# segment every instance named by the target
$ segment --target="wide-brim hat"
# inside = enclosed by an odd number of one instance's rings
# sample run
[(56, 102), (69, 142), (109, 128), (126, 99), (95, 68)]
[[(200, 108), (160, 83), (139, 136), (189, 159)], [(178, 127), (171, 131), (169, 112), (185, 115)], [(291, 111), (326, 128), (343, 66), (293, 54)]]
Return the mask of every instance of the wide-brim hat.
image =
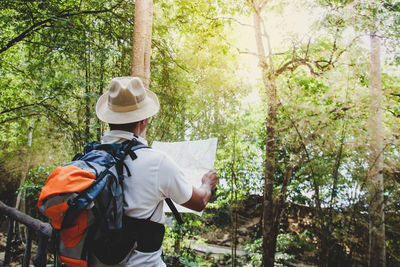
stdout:
[(98, 100), (96, 106), (96, 114), (99, 119), (105, 122), (113, 124), (123, 124), (135, 122), (143, 120), (157, 114), (160, 108), (160, 105), (156, 94), (149, 90), (145, 89), (141, 79), (137, 77), (117, 77), (112, 79), (109, 86), (109, 90), (102, 95)]

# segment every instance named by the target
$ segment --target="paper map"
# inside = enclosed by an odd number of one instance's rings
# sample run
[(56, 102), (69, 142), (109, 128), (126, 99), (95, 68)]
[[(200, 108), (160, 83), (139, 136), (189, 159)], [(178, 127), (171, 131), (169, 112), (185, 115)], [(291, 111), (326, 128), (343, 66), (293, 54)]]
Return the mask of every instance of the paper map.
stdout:
[[(217, 137), (205, 140), (174, 142), (162, 142), (154, 141), (151, 148), (163, 151), (176, 162), (179, 167), (183, 170), (185, 177), (193, 186), (198, 187), (201, 185), (201, 179), (205, 173), (214, 168), (215, 157), (217, 145)], [(197, 214), (201, 216), (202, 212), (197, 212), (186, 208), (175, 203), (178, 211), (183, 213), (188, 212)], [(170, 212), (168, 205), (164, 205), (164, 212)]]

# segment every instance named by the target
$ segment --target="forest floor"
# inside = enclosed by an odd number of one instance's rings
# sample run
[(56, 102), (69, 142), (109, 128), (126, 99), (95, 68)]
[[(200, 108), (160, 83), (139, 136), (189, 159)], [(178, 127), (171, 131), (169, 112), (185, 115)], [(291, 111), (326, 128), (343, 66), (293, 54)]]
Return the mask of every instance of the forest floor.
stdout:
[[(210, 244), (227, 247), (231, 247), (233, 239), (235, 238), (239, 248), (260, 235), (261, 206), (262, 196), (252, 195), (236, 204), (237, 208), (233, 208), (224, 212), (219, 211), (213, 216), (208, 217), (205, 222), (207, 227), (212, 229), (212, 231), (206, 230), (200, 236), (206, 240)], [(211, 210), (208, 212), (212, 213), (215, 211)]]
[[(25, 247), (25, 246), (22, 242), (17, 244), (15, 243), (12, 244), (11, 257), (11, 261), (9, 265), (11, 267), (17, 266), (21, 266), (21, 261), (22, 263)], [(6, 238), (7, 240), (6, 234), (2, 233), (0, 233), (0, 262), (3, 263), (5, 258)], [(32, 251), (36, 251), (37, 247), (35, 244), (32, 244)]]

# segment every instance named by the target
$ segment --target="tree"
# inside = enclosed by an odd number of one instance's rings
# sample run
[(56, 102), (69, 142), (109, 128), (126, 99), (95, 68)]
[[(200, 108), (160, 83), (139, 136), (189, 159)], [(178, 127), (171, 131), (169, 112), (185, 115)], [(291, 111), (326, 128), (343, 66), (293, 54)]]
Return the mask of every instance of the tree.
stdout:
[(383, 136), (382, 113), (382, 88), (381, 84), (380, 55), (380, 38), (377, 31), (370, 33), (371, 47), (370, 82), (370, 97), (369, 130), (370, 141), (369, 144), (369, 171), (368, 176), (369, 212), (369, 266), (385, 266), (386, 259), (385, 246), (384, 199), (383, 174)]
[[(292, 48), (281, 56), (275, 55), (272, 50), (271, 42), (266, 25), (263, 18), (263, 14), (271, 0), (265, 0), (253, 1), (247, 0), (251, 8), (254, 24), (254, 33), (257, 49), (257, 55), (262, 74), (262, 79), (266, 94), (267, 116), (265, 130), (265, 162), (264, 177), (265, 181), (264, 188), (263, 213), (263, 266), (273, 266), (275, 258), (276, 244), (281, 219), (285, 207), (288, 187), (293, 176), (292, 171), (294, 167), (290, 161), (286, 161), (285, 172), (281, 179), (277, 180), (277, 138), (278, 134), (277, 129), (278, 104), (277, 89), (277, 79), (286, 72), (293, 72), (300, 68), (304, 68), (308, 70), (311, 75), (319, 76), (333, 68), (338, 61), (340, 57), (349, 47), (339, 48), (338, 38), (340, 38), (339, 29), (335, 31), (331, 43), (325, 47), (313, 50), (312, 38), (309, 38), (308, 42), (299, 49), (298, 44), (294, 43)], [(317, 218), (322, 216), (321, 205), (321, 200), (318, 182), (311, 166), (312, 178), (312, 184), (315, 190), (314, 195), (314, 200), (317, 213)], [(301, 148), (305, 151), (309, 163), (311, 164), (311, 158), (304, 143), (299, 135)], [(314, 42), (318, 45), (318, 41)]]
[(359, 1), (358, 6), (361, 10), (360, 23), (363, 30), (369, 34), (371, 47), (370, 54), (369, 93), (370, 91), (368, 127), (369, 139), (369, 148), (368, 177), (366, 182), (367, 188), (367, 192), (369, 223), (369, 241), (368, 266), (386, 266), (386, 260), (385, 221), (385, 207), (384, 192), (385, 192), (383, 175), (384, 165), (384, 135), (383, 112), (382, 104), (383, 98), (381, 75), (381, 38), (387, 38), (390, 45), (396, 44), (399, 40), (392, 41), (390, 37), (396, 36), (396, 27), (398, 27), (398, 14), (399, 8), (398, 3), (390, 1), (381, 2)]
[(150, 82), (150, 62), (152, 34), (153, 6), (153, 0), (135, 0), (135, 9), (134, 30), (133, 35), (132, 54), (131, 75), (141, 78), (145, 87), (145, 88), (149, 88)]

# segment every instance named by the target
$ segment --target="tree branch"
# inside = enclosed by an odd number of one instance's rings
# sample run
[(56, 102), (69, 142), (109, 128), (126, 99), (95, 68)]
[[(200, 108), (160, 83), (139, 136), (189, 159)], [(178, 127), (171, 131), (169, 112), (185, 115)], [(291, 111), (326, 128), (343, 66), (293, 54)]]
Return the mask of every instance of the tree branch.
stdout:
[(24, 105), (8, 109), (2, 110), (0, 113), (0, 115), (11, 112), (22, 109), (29, 107), (35, 106), (39, 106), (42, 105), (43, 107), (43, 103), (48, 100), (51, 99), (55, 98), (57, 96), (52, 96), (54, 97), (47, 97), (43, 99), (37, 103), (24, 104)]
[(240, 50), (237, 48), (239, 54), (243, 54), (252, 55), (258, 57), (259, 55), (257, 53), (249, 51), (248, 50), (244, 51)]
[(248, 24), (240, 22), (238, 19), (230, 17), (215, 17), (210, 19), (214, 20), (218, 20), (221, 19), (226, 20), (230, 20), (242, 26), (249, 27), (253, 27), (253, 25)]
[(220, 34), (217, 35), (222, 39), (231, 47), (235, 49), (236, 49), (239, 54), (245, 54), (252, 55), (258, 57), (260, 56), (257, 53), (253, 52), (252, 52), (247, 49), (244, 51), (239, 48), (233, 44), (228, 41), (225, 37)]
[(0, 125), (4, 124), (4, 123), (17, 120), (23, 118), (37, 116), (43, 115), (44, 114), (36, 113), (33, 113), (25, 115), (21, 116), (18, 116), (6, 119), (2, 121), (0, 121)]
[(308, 55), (311, 42), (311, 38), (309, 38), (307, 44), (304, 58), (307, 60), (308, 60)]
[(105, 13), (110, 11), (112, 10), (122, 3), (122, 0), (112, 7), (108, 9), (98, 10), (89, 10), (72, 13), (64, 13), (64, 11), (55, 16), (35, 23), (30, 27), (12, 39), (4, 46), (0, 49), (0, 54), (6, 51), (13, 46), (27, 37), (33, 32), (40, 29), (41, 28), (48, 23), (61, 18), (66, 18), (80, 15), (93, 14)]
[(300, 140), (301, 145), (306, 153), (307, 161), (309, 163), (315, 192), (315, 196), (316, 206), (319, 213), (321, 210), (321, 205), (320, 201), (319, 188), (315, 178), (315, 173), (313, 167), (311, 158), (307, 148), (304, 141), (303, 137), (300, 132), (296, 124), (290, 116), (289, 117), (289, 121), (290, 119), (291, 123), (295, 129), (296, 132)]
[(177, 60), (173, 58), (173, 56), (169, 53), (168, 49), (163, 49), (162, 50), (161, 45), (159, 45), (159, 42), (153, 39), (152, 42), (152, 43), (163, 55), (167, 55), (169, 59), (173, 62), (180, 68), (186, 72), (189, 73), (189, 72), (186, 68), (176, 61)]
[[(320, 76), (326, 71), (333, 67), (335, 63), (339, 60), (340, 56), (351, 47), (360, 36), (356, 36), (345, 48), (341, 50), (337, 53), (338, 49), (337, 46), (337, 42), (336, 38), (335, 38), (331, 54), (328, 60), (316, 60), (314, 61), (308, 58), (308, 56), (310, 45), (310, 39), (309, 39), (305, 53), (304, 58), (294, 58), (295, 47), (293, 48), (292, 59), (283, 64), (283, 66), (279, 68), (276, 72), (277, 76), (281, 74), (286, 71), (292, 71), (296, 70), (299, 66), (305, 66), (309, 69), (311, 74), (315, 76)], [(317, 72), (314, 67), (320, 71), (322, 72)]]
[(385, 109), (388, 111), (395, 117), (398, 118), (400, 118), (400, 114), (398, 114), (393, 111), (389, 109)]
[(311, 64), (312, 62), (306, 59), (293, 59), (287, 62), (281, 67), (276, 71), (276, 75), (278, 76), (284, 72), (287, 71), (293, 71), (295, 70), (302, 65), (305, 66), (309, 69), (311, 74), (315, 76), (319, 76), (323, 74), (315, 71)]
[[(270, 39), (270, 37), (266, 29), (266, 26), (264, 20), (263, 20), (260, 15), (260, 22), (262, 26), (263, 31), (263, 35), (264, 35), (267, 41), (268, 56), (269, 62), (270, 71), (273, 72), (274, 70), (273, 64), (272, 49)], [(262, 8), (264, 8), (266, 3), (269, 1), (267, 0), (262, 4)]]
[(256, 5), (254, 1), (255, 0), (247, 0), (245, 1), (249, 3), (249, 4), (253, 9), (255, 12), (257, 10)]
[(22, 70), (8, 62), (2, 59), (0, 59), (1, 62), (3, 62), (11, 67), (11, 69), (12, 69), (16, 72), (20, 73), (24, 75), (26, 75), (25, 71)]
[(361, 35), (357, 35), (356, 37), (352, 39), (350, 43), (343, 49), (338, 52), (335, 59), (332, 58), (332, 62), (333, 64), (337, 62), (343, 53), (347, 51), (360, 37), (361, 39)]
[(265, 0), (260, 4), (259, 8), (260, 12), (263, 8), (264, 10), (264, 7), (268, 4), (269, 0)]
[[(330, 58), (328, 62), (328, 65), (332, 63), (333, 59), (333, 57), (335, 53), (337, 50), (337, 35), (335, 35), (334, 40), (333, 46), (332, 48), (332, 52), (330, 56)], [(339, 31), (339, 28), (337, 28), (336, 33), (340, 32)]]
[[(330, 214), (331, 214), (335, 200), (337, 193), (337, 187), (339, 175), (339, 170), (342, 160), (342, 156), (344, 148), (344, 144), (345, 136), (346, 132), (347, 120), (345, 120), (342, 130), (338, 154), (336, 156), (334, 169), (333, 174), (333, 182), (331, 192), (331, 197), (329, 207), (330, 205)], [(332, 216), (330, 216), (330, 219), (332, 219)]]

